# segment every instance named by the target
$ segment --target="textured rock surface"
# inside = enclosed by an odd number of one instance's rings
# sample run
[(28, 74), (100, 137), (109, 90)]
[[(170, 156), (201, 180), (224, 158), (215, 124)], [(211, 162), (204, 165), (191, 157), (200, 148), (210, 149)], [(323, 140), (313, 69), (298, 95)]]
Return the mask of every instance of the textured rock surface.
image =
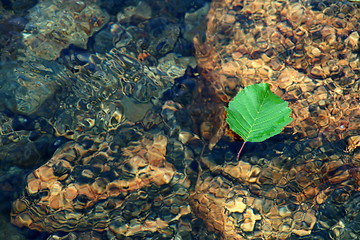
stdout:
[(345, 225), (345, 213), (335, 217), (333, 209), (339, 212), (339, 205), (349, 210), (353, 200), (351, 196), (357, 196), (359, 184), (358, 174), (359, 162), (359, 155), (348, 154), (336, 155), (337, 149), (342, 144), (327, 145), (317, 149), (311, 149), (305, 144), (293, 142), (288, 145), (263, 144), (257, 147), (259, 152), (243, 155), (240, 161), (235, 161), (233, 157), (235, 154), (225, 145), (215, 147), (211, 153), (203, 155), (201, 163), (202, 173), (191, 196), (191, 204), (196, 214), (206, 222), (209, 228), (222, 234), (223, 239), (288, 239), (292, 237), (307, 236), (315, 237), (323, 231), (327, 231), (329, 235), (335, 234), (340, 235), (346, 232), (354, 234), (353, 227), (349, 220)]
[(56, 59), (60, 56), (60, 52), (71, 44), (75, 45), (82, 48), (86, 48), (88, 39), (90, 37), (104, 25), (109, 19), (108, 14), (91, 1), (67, 1), (41, 1), (34, 7), (30, 9), (28, 17), (30, 20), (23, 33), (24, 37), (24, 42), (27, 46), (27, 54), (31, 56), (38, 57), (48, 60), (52, 60)]
[[(56, 62), (46, 61), (32, 61), (20, 62), (16, 63), (8, 64), (0, 71), (1, 80), (3, 84), (0, 88), (0, 92), (3, 97), (0, 100), (1, 105), (2, 105), (14, 112), (29, 115), (35, 113), (47, 101), (51, 102), (51, 98), (53, 97), (55, 92), (69, 85), (70, 79), (74, 77), (70, 71), (64, 66)], [(46, 106), (51, 109), (51, 104)]]
[(206, 40), (203, 44), (197, 43), (197, 60), (203, 76), (211, 83), (219, 97), (226, 103), (230, 101), (241, 88), (248, 85), (261, 82), (267, 82), (271, 84), (275, 93), (290, 102), (290, 107), (293, 111), (293, 119), (289, 131), (293, 133), (298, 133), (303, 137), (315, 138), (324, 136), (328, 141), (334, 141), (358, 134), (359, 116), (359, 63), (358, 58), (359, 26), (358, 22), (359, 10), (357, 3), (344, 2), (327, 6), (324, 2), (322, 11), (316, 8), (312, 9), (311, 2), (306, 4), (283, 1), (224, 1), (214, 0), (208, 15)]
[[(109, 234), (120, 237), (144, 234), (170, 234), (174, 231), (173, 227), (169, 226), (169, 222), (177, 220), (184, 215), (190, 214), (190, 207), (188, 203), (188, 184), (184, 177), (176, 173), (175, 169), (165, 158), (167, 142), (167, 137), (160, 135), (148, 138), (140, 137), (139, 141), (132, 141), (124, 148), (117, 148), (117, 141), (112, 141), (110, 146), (105, 142), (110, 136), (100, 135), (96, 142), (90, 139), (81, 139), (80, 143), (72, 142), (67, 144), (52, 157), (49, 162), (39, 168), (27, 177), (26, 195), (13, 203), (13, 223), (19, 226), (24, 226), (41, 231), (53, 232), (57, 231), (88, 230), (96, 229), (100, 231), (108, 230)], [(156, 211), (160, 215), (153, 215)]]

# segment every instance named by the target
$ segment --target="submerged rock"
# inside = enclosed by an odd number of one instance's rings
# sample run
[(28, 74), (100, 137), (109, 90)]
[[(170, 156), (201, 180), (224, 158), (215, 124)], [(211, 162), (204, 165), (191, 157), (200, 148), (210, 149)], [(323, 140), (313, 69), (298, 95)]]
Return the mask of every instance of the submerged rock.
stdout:
[[(0, 100), (1, 105), (2, 105), (14, 112), (29, 115), (36, 113), (43, 105), (47, 101), (51, 102), (51, 100), (55, 93), (63, 88), (70, 85), (71, 80), (74, 76), (65, 66), (53, 61), (40, 60), (38, 61), (34, 61), (20, 62), (6, 65), (6, 68), (0, 70), (1, 82), (3, 83), (0, 88), (0, 92), (3, 97)], [(48, 111), (54, 108), (50, 103), (47, 107)]]
[(110, 19), (107, 13), (99, 7), (90, 1), (55, 1), (42, 1), (30, 10), (28, 15), (29, 21), (23, 33), (24, 38), (24, 42), (27, 46), (27, 54), (31, 56), (38, 57), (48, 60), (55, 60), (60, 56), (60, 52), (71, 44), (86, 49), (88, 38), (104, 26), (104, 24)]
[(70, 142), (56, 152), (49, 162), (39, 168), (27, 177), (26, 194), (13, 203), (12, 222), (16, 225), (47, 232), (85, 230), (108, 231), (109, 235), (118, 238), (136, 236), (154, 236), (171, 237), (181, 224), (169, 224), (169, 222), (176, 222), (182, 217), (190, 214), (191, 210), (187, 200), (189, 196), (187, 183), (183, 175), (176, 173), (174, 166), (166, 161), (166, 152), (167, 138), (161, 134), (147, 137), (134, 135), (135, 139), (131, 139), (124, 147), (116, 140), (108, 142), (112, 137), (108, 135), (101, 135), (96, 139), (85, 138), (77, 142)]
[(341, 10), (331, 14), (325, 9), (321, 11), (313, 9), (304, 3), (293, 3), (289, 1), (225, 1), (217, 0), (212, 2), (208, 17), (206, 40), (203, 44), (198, 39), (196, 44), (198, 65), (202, 70), (202, 75), (210, 82), (219, 98), (226, 104), (234, 97), (239, 90), (248, 85), (266, 81), (273, 86), (272, 91), (285, 100), (289, 101), (289, 105), (292, 110), (293, 120), (286, 129), (287, 132), (304, 137), (315, 138), (319, 137), (327, 141), (334, 141), (359, 134), (358, 126), (360, 122), (359, 93), (359, 71), (360, 64), (358, 60), (359, 38), (359, 26), (358, 21), (360, 9), (357, 4), (348, 2), (336, 3)]

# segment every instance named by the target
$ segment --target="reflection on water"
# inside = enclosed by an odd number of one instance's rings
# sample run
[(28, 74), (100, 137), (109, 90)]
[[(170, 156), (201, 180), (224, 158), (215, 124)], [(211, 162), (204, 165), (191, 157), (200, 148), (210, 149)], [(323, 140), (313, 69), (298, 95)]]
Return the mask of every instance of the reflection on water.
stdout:
[[(0, 172), (1, 204), (0, 238), (18, 239), (357, 239), (359, 234), (357, 204), (359, 197), (359, 126), (360, 121), (359, 94), (359, 5), (355, 2), (281, 1), (227, 1), (221, 0), (171, 1), (58, 1), (44, 0), (37, 3), (12, 1), (0, 4), (1, 51), (0, 86)], [(243, 141), (230, 132), (225, 121), (224, 106), (246, 85), (268, 81), (276, 94), (289, 103), (294, 120), (278, 135), (264, 142), (247, 144), (239, 160), (235, 156)]]

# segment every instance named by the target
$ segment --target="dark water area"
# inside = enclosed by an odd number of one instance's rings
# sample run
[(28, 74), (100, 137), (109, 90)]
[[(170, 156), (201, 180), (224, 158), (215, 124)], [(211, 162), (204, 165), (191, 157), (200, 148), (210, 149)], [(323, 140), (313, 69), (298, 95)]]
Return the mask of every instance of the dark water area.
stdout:
[[(114, 1), (98, 0), (65, 0), (19, 1), (9, 0), (0, 3), (0, 239), (17, 240), (24, 239), (177, 239), (360, 239), (358, 202), (360, 198), (360, 129), (360, 68), (359, 53), (360, 5), (355, 1), (310, 1), (174, 0)], [(251, 142), (231, 131), (227, 123), (225, 108), (238, 92), (247, 86), (263, 82), (270, 83), (272, 92), (288, 103), (292, 120), (281, 132), (260, 142)], [(264, 127), (270, 129), (278, 123), (270, 123)], [(244, 143), (243, 149), (238, 160), (236, 155)]]

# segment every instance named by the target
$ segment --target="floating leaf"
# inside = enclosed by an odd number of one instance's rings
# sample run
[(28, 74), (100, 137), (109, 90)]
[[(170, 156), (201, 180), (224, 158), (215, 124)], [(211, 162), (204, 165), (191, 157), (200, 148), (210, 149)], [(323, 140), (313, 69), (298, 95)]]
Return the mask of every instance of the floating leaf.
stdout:
[(271, 91), (268, 83), (261, 83), (248, 86), (238, 93), (230, 103), (228, 108), (226, 108), (227, 114), (226, 120), (230, 127), (230, 129), (239, 135), (245, 140), (239, 152), (237, 158), (238, 158), (246, 142), (260, 142), (280, 133), (283, 127), (290, 123), (292, 119), (290, 116), (291, 110), (288, 106), (287, 102), (283, 100)]

